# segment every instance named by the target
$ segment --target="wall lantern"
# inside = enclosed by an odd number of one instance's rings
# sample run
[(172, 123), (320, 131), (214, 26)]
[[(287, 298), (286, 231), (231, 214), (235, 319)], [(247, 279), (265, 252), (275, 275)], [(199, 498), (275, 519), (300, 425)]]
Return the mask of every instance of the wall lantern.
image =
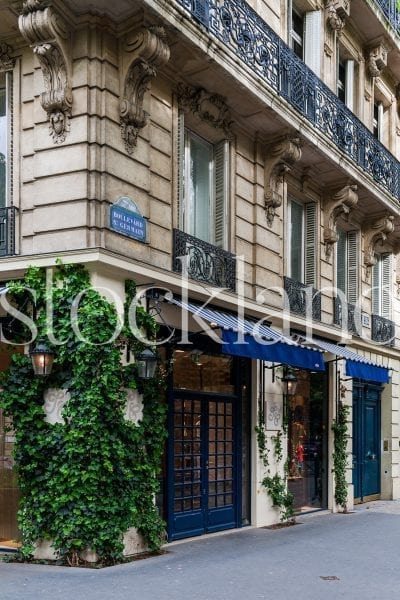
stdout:
[(33, 368), (35, 375), (41, 376), (45, 376), (50, 375), (53, 366), (54, 358), (55, 354), (48, 348), (44, 341), (40, 340), (37, 346), (32, 350), (30, 354)]
[(284, 387), (283, 392), (285, 396), (294, 396), (296, 392), (298, 380), (295, 374), (291, 371), (287, 371), (283, 377), (281, 379), (282, 383), (283, 381)]
[(146, 348), (140, 354), (135, 357), (139, 379), (144, 380), (148, 380), (154, 377), (155, 372), (157, 363), (157, 357), (152, 350)]

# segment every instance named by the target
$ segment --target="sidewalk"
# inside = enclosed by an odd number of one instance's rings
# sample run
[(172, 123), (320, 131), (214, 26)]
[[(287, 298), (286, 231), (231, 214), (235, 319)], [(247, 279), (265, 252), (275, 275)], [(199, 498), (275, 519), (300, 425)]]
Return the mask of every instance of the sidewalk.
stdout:
[(300, 516), (298, 525), (281, 529), (249, 528), (214, 536), (209, 536), (169, 545), (167, 554), (99, 570), (10, 563), (0, 563), (0, 600), (230, 600), (306, 600), (339, 599), (391, 600), (400, 588), (400, 503), (380, 501), (358, 506), (349, 515), (320, 513)]

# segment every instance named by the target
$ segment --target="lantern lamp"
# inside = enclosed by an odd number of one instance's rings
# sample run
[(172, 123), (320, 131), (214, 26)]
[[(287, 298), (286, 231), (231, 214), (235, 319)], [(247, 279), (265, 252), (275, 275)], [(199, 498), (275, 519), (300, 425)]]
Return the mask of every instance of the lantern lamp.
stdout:
[(41, 376), (45, 376), (50, 375), (53, 366), (54, 358), (54, 353), (47, 346), (44, 341), (40, 340), (37, 346), (32, 350), (30, 354), (33, 368), (35, 375)]
[(138, 374), (139, 379), (144, 380), (148, 380), (154, 377), (155, 372), (157, 363), (157, 357), (153, 351), (146, 347), (140, 354), (136, 356), (136, 362)]

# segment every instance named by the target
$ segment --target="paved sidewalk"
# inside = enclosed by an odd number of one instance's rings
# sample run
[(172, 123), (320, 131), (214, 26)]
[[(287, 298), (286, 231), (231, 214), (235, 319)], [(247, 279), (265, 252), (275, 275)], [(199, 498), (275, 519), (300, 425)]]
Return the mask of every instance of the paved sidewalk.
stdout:
[(362, 598), (366, 600), (390, 600), (400, 592), (400, 502), (374, 502), (357, 508), (351, 515), (318, 514), (301, 516), (299, 525), (282, 529), (246, 529), (215, 536), (208, 536), (187, 542), (170, 544), (167, 554), (100, 570), (9, 563), (0, 563), (0, 600), (232, 600), (330, 600)]

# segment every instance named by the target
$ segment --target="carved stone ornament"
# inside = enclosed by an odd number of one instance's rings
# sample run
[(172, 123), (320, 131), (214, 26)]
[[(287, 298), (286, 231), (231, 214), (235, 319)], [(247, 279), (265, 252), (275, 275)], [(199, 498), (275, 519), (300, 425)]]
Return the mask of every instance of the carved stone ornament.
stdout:
[(199, 118), (215, 128), (222, 129), (227, 139), (232, 139), (233, 135), (231, 129), (232, 121), (229, 109), (225, 101), (224, 97), (218, 94), (211, 94), (201, 88), (196, 88), (180, 83), (177, 89), (179, 107), (185, 111), (189, 111), (198, 116)]
[(4, 43), (0, 43), (0, 72), (12, 70), (15, 66), (15, 58), (9, 56), (13, 50), (8, 44)]
[(23, 6), (22, 13), (19, 18), (19, 28), (23, 36), (31, 45), (39, 61), (43, 75), (45, 91), (41, 95), (41, 105), (46, 112), (49, 122), (49, 130), (54, 142), (58, 144), (63, 143), (69, 130), (72, 104), (70, 46), (70, 35), (66, 24), (57, 12), (45, 2), (38, 0), (27, 0)]
[(143, 107), (144, 94), (148, 90), (150, 82), (157, 75), (157, 68), (169, 60), (170, 50), (166, 42), (165, 30), (161, 27), (148, 27), (136, 32), (131, 40), (125, 40), (123, 59), (120, 112), (121, 135), (128, 153), (132, 154), (136, 148), (139, 131), (148, 123), (148, 115)]
[(326, 258), (329, 260), (331, 257), (334, 244), (338, 241), (337, 225), (337, 221), (339, 217), (347, 219), (352, 209), (357, 205), (358, 201), (357, 186), (353, 184), (348, 184), (341, 188), (326, 195), (324, 203), (324, 238)]
[(372, 266), (376, 265), (376, 252), (378, 244), (382, 244), (387, 239), (388, 235), (394, 231), (394, 215), (385, 215), (374, 222), (365, 228), (364, 239), (364, 263), (366, 267), (366, 276), (369, 278)]
[(325, 5), (326, 7), (327, 21), (331, 29), (339, 34), (341, 33), (345, 25), (345, 20), (350, 14), (350, 0), (327, 0)]
[(283, 186), (285, 173), (289, 172), (293, 166), (301, 157), (301, 141), (298, 135), (289, 134), (270, 147), (265, 159), (264, 170), (264, 195), (267, 224), (271, 227), (276, 214), (276, 209), (281, 206), (283, 198)]
[(387, 65), (387, 55), (388, 53), (386, 48), (381, 41), (380, 43), (367, 50), (366, 66), (370, 77), (375, 78), (380, 76), (382, 71)]

